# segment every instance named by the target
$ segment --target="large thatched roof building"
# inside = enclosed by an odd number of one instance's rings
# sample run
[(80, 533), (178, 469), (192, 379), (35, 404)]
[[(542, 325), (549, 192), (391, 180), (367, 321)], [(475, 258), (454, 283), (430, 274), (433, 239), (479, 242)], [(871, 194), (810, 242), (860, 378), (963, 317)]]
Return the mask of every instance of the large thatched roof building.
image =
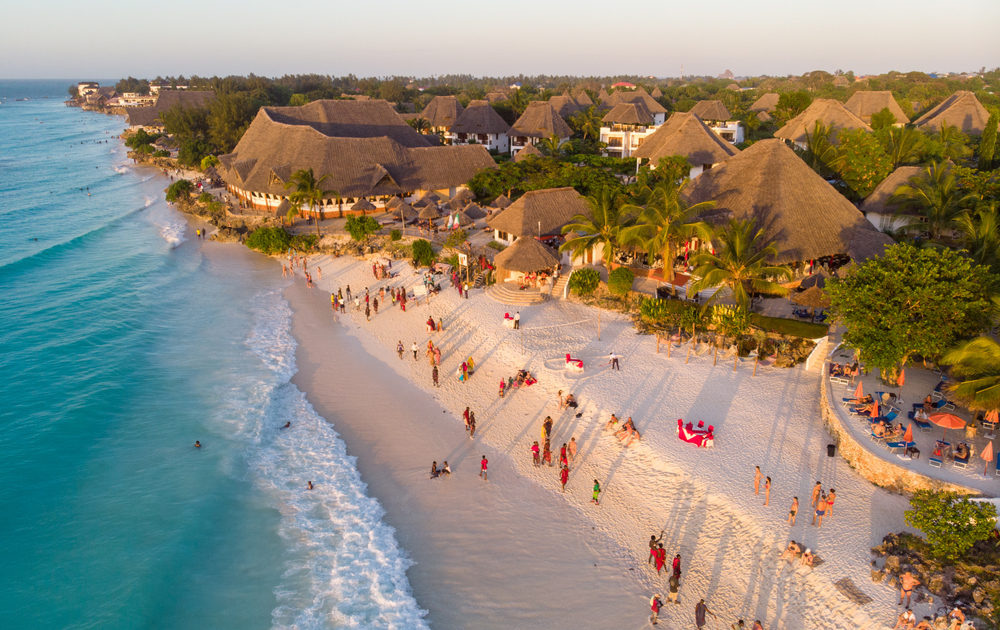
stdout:
[(972, 135), (982, 135), (990, 114), (971, 91), (960, 90), (955, 93), (923, 115), (914, 122), (915, 126), (930, 130), (939, 131), (943, 124), (954, 126), (964, 133)]
[(159, 115), (175, 107), (196, 109), (209, 106), (215, 99), (215, 93), (211, 91), (164, 90), (159, 92), (153, 105), (142, 107), (125, 107), (126, 117), (130, 126), (151, 127), (162, 127), (163, 123)]
[(695, 103), (689, 112), (704, 121), (727, 121), (731, 118), (729, 110), (726, 107), (720, 100), (703, 100)]
[(459, 115), (451, 127), (450, 138), (452, 144), (466, 144), (475, 143), (483, 145), (494, 151), (505, 153), (509, 150), (509, 141), (508, 134), (510, 127), (486, 100), (472, 100), (468, 105)]
[(700, 118), (689, 112), (674, 112), (670, 118), (645, 140), (633, 154), (637, 158), (648, 159), (654, 167), (663, 157), (684, 156), (692, 166), (689, 176), (693, 178), (705, 170), (739, 153), (739, 149), (724, 140), (707, 126)]
[(835, 255), (847, 255), (858, 260), (878, 255), (892, 239), (873, 228), (860, 211), (814, 171), (779, 139), (759, 141), (717, 167), (694, 179), (684, 192), (690, 202), (715, 201), (716, 205), (710, 216), (716, 221), (729, 218), (740, 220), (755, 219), (758, 226), (764, 228), (767, 239), (773, 239), (778, 250), (775, 262), (786, 263), (812, 260)]
[[(641, 103), (645, 108), (651, 114), (656, 125), (662, 124), (666, 117), (667, 110), (643, 88), (639, 87), (634, 90), (617, 90), (605, 99), (602, 98), (602, 105), (610, 109), (622, 103)], [(602, 90), (603, 95), (607, 93)]]
[(564, 120), (569, 119), (571, 116), (584, 109), (568, 91), (564, 91), (561, 95), (552, 96), (548, 101)]
[(324, 201), (323, 210), (346, 208), (365, 197), (380, 207), (392, 196), (412, 196), (424, 191), (438, 191), (451, 196), (480, 170), (496, 165), (483, 146), (429, 146), (424, 138), (403, 121), (387, 102), (381, 100), (359, 101), (315, 101), (301, 107), (265, 107), (260, 110), (232, 153), (220, 157), (219, 173), (230, 191), (246, 205), (261, 209), (277, 207), (289, 191), (284, 187), (296, 170), (312, 168), (316, 178), (326, 177), (321, 187), (337, 192)]
[(653, 116), (641, 101), (634, 102), (621, 102), (616, 105), (602, 117), (602, 122), (610, 124), (646, 126), (653, 125)]
[(534, 238), (528, 237), (519, 238), (511, 245), (495, 256), (493, 263), (499, 270), (498, 277), (502, 280), (506, 279), (510, 272), (515, 272), (527, 274), (551, 270), (560, 264), (559, 258), (547, 247)]
[(866, 123), (870, 125), (872, 115), (887, 108), (896, 119), (895, 124), (900, 125), (908, 124), (910, 120), (896, 101), (891, 91), (874, 91), (862, 90), (854, 93), (845, 103), (845, 107), (851, 112), (860, 118)]
[(521, 116), (515, 121), (508, 133), (511, 143), (511, 152), (514, 154), (528, 144), (535, 144), (541, 140), (554, 136), (564, 142), (573, 134), (571, 129), (549, 101), (532, 101)]
[(807, 135), (813, 131), (818, 122), (831, 128), (835, 131), (843, 129), (862, 129), (866, 131), (871, 131), (870, 126), (857, 116), (851, 112), (841, 103), (833, 99), (816, 99), (802, 112), (790, 120), (774, 133), (775, 137), (783, 139), (805, 148), (807, 141)]
[(495, 230), (495, 239), (508, 244), (518, 236), (539, 237), (561, 234), (562, 227), (578, 214), (588, 214), (592, 211), (586, 200), (572, 187), (557, 188), (529, 191), (504, 210), (488, 220), (488, 225)]
[(900, 186), (909, 183), (911, 179), (920, 174), (922, 168), (918, 166), (900, 166), (882, 181), (869, 195), (861, 205), (860, 209), (871, 223), (878, 228), (895, 230), (910, 222), (911, 218), (900, 212), (901, 209), (892, 204), (891, 198)]
[(420, 116), (428, 121), (430, 127), (430, 131), (436, 133), (440, 131), (448, 133), (463, 111), (463, 107), (455, 96), (434, 96), (422, 111)]

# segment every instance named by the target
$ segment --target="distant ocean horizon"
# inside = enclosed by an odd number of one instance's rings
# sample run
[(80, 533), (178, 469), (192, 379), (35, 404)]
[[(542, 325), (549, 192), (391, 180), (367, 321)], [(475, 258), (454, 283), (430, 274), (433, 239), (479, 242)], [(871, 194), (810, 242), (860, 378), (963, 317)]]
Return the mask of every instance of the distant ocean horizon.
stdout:
[[(73, 80), (0, 81), (0, 374), (0, 502), (5, 508), (0, 524), (0, 602), (5, 628), (235, 628), (422, 627), (426, 624), (405, 577), (408, 561), (331, 424), (318, 416), (290, 379), (296, 371), (290, 307), (281, 295), (286, 284), (271, 261), (235, 245), (207, 244), (194, 238), (185, 218), (163, 202), (164, 178), (151, 169), (133, 168), (118, 138), (124, 120), (63, 105)], [(364, 554), (349, 546), (359, 537), (366, 539)], [(307, 479), (318, 483), (315, 492), (304, 489)]]

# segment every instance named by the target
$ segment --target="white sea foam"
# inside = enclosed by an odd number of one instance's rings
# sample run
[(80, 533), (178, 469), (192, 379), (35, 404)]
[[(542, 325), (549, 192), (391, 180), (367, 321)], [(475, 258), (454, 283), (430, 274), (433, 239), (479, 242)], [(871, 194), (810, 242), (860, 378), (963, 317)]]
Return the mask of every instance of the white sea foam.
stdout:
[(182, 221), (176, 221), (169, 220), (165, 221), (157, 221), (157, 226), (160, 236), (173, 248), (177, 247), (186, 240), (185, 234), (186, 228), (186, 224)]
[[(246, 344), (264, 362), (267, 378), (233, 393), (234, 430), (244, 435), (252, 446), (247, 457), (256, 482), (275, 502), (281, 514), (280, 534), (287, 545), (287, 559), (281, 584), (276, 589), (278, 604), (271, 615), (274, 627), (299, 629), (339, 627), (426, 628), (425, 613), (414, 600), (405, 572), (411, 562), (396, 541), (394, 530), (382, 521), (383, 510), (378, 501), (366, 495), (367, 487), (333, 426), (315, 412), (301, 391), (289, 381), (296, 371), (294, 356), (296, 343), (291, 334), (291, 309), (277, 290), (256, 295), (255, 325)], [(312, 481), (316, 489), (306, 490), (306, 481)], [(292, 429), (279, 428), (290, 421)]]

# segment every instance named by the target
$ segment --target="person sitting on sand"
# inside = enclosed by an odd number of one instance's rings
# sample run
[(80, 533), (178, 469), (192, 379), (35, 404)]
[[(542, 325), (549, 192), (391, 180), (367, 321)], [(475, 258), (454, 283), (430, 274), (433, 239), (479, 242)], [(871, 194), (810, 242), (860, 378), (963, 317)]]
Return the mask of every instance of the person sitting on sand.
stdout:
[(896, 624), (893, 628), (893, 630), (912, 630), (916, 621), (914, 614), (908, 607), (899, 616)]
[(630, 415), (623, 424), (615, 433), (615, 437), (622, 440), (622, 436), (630, 434), (634, 427), (631, 416)]
[(619, 420), (616, 415), (612, 412), (611, 417), (605, 426), (605, 430), (616, 430)]
[(449, 465), (446, 459), (443, 463), (439, 473), (443, 475), (449, 475), (451, 474), (451, 470)]
[(430, 476), (432, 478), (436, 478), (439, 476), (440, 472), (438, 469), (436, 461), (433, 461)]
[(779, 557), (779, 559), (793, 561), (798, 557), (801, 552), (801, 548), (795, 540), (791, 540), (786, 548)]
[(578, 404), (573, 394), (571, 393), (566, 396), (565, 401), (565, 408), (577, 408)]
[(808, 547), (802, 554), (800, 561), (800, 564), (803, 566), (812, 567), (814, 562), (814, 556), (811, 551)]

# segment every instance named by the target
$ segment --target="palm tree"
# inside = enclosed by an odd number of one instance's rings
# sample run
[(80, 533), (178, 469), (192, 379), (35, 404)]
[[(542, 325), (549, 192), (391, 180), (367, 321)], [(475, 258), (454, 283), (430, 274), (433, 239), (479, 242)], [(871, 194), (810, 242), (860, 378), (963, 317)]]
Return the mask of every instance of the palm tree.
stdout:
[(336, 191), (326, 190), (321, 188), (322, 183), (329, 178), (329, 174), (324, 175), (317, 180), (314, 174), (313, 168), (298, 170), (292, 173), (289, 181), (285, 185), (285, 189), (295, 189), (288, 197), (297, 213), (303, 204), (308, 205), (314, 217), (315, 221), (317, 236), (319, 236), (318, 214), (315, 210), (317, 206), (321, 206), (324, 199), (339, 195)]
[(890, 158), (893, 169), (903, 164), (919, 160), (922, 150), (924, 136), (913, 127), (899, 127), (891, 126), (877, 132), (876, 137)]
[(418, 132), (422, 134), (426, 132), (430, 127), (429, 121), (425, 118), (421, 117), (417, 117), (407, 121), (412, 128)]
[(956, 126), (944, 123), (933, 137), (940, 144), (940, 153), (942, 158), (951, 159), (957, 159), (967, 156), (971, 151), (968, 146), (968, 137), (957, 128)]
[(569, 121), (576, 131), (581, 134), (584, 139), (598, 139), (600, 135), (601, 117), (598, 112), (596, 105), (592, 105), (586, 109), (582, 110), (571, 116)]
[[(717, 253), (703, 252), (696, 254), (693, 260), (695, 267), (694, 274), (701, 277), (689, 286), (688, 294), (693, 295), (706, 288), (728, 286), (739, 308), (749, 312), (750, 292), (764, 292), (784, 295), (788, 290), (769, 279), (773, 277), (791, 278), (791, 271), (787, 267), (769, 264), (768, 260), (778, 253), (773, 242), (765, 241), (763, 228), (757, 228), (755, 221), (751, 219), (744, 221), (732, 220), (724, 227), (715, 231), (714, 240), (718, 242)], [(717, 289), (705, 304), (711, 303), (720, 295)]]
[(897, 189), (891, 198), (891, 203), (902, 210), (916, 211), (919, 216), (904, 227), (911, 228), (926, 228), (929, 232), (932, 240), (938, 241), (945, 230), (954, 226), (957, 220), (967, 212), (967, 208), (972, 200), (972, 196), (959, 188), (957, 179), (949, 163), (937, 162), (925, 168), (921, 174)]
[(833, 165), (837, 159), (838, 153), (832, 141), (833, 131), (831, 127), (817, 121), (813, 129), (806, 132), (806, 152), (805, 159), (812, 169), (822, 176), (832, 172)]
[(564, 242), (560, 247), (560, 251), (570, 251), (573, 256), (580, 257), (589, 249), (598, 244), (603, 244), (603, 260), (606, 268), (611, 269), (611, 263), (614, 259), (614, 253), (621, 243), (622, 230), (631, 224), (632, 216), (623, 211), (623, 205), (620, 195), (612, 189), (603, 188), (594, 196), (585, 198), (592, 209), (590, 214), (579, 214), (573, 217), (567, 225), (563, 227), (562, 233), (576, 232), (578, 235)]
[(714, 207), (714, 200), (689, 205), (684, 199), (681, 193), (685, 184), (678, 186), (664, 179), (642, 196), (648, 196), (649, 201), (645, 207), (627, 206), (625, 211), (639, 215), (636, 224), (622, 230), (623, 242), (639, 244), (650, 256), (661, 255), (663, 262), (663, 273), (665, 282), (672, 283), (674, 279), (674, 263), (680, 244), (694, 236), (701, 236), (707, 240), (710, 230), (706, 223), (693, 220), (696, 216)]
[(990, 337), (984, 336), (962, 343), (945, 353), (941, 362), (952, 367), (952, 375), (961, 380), (951, 388), (952, 394), (973, 410), (988, 410), (1000, 408), (1000, 344)]
[(508, 99), (508, 101), (512, 109), (516, 116), (519, 116), (524, 113), (529, 103), (529, 98), (523, 90), (519, 89), (513, 89)]
[(971, 257), (976, 263), (990, 268), (995, 272), (1000, 272), (1000, 208), (995, 200), (979, 207), (974, 214), (970, 213), (963, 214), (956, 220), (956, 224), (963, 237), (963, 246), (968, 250)]
[(543, 154), (552, 157), (558, 157), (561, 153), (561, 139), (554, 135), (552, 135), (539, 141), (536, 146), (540, 149)]

